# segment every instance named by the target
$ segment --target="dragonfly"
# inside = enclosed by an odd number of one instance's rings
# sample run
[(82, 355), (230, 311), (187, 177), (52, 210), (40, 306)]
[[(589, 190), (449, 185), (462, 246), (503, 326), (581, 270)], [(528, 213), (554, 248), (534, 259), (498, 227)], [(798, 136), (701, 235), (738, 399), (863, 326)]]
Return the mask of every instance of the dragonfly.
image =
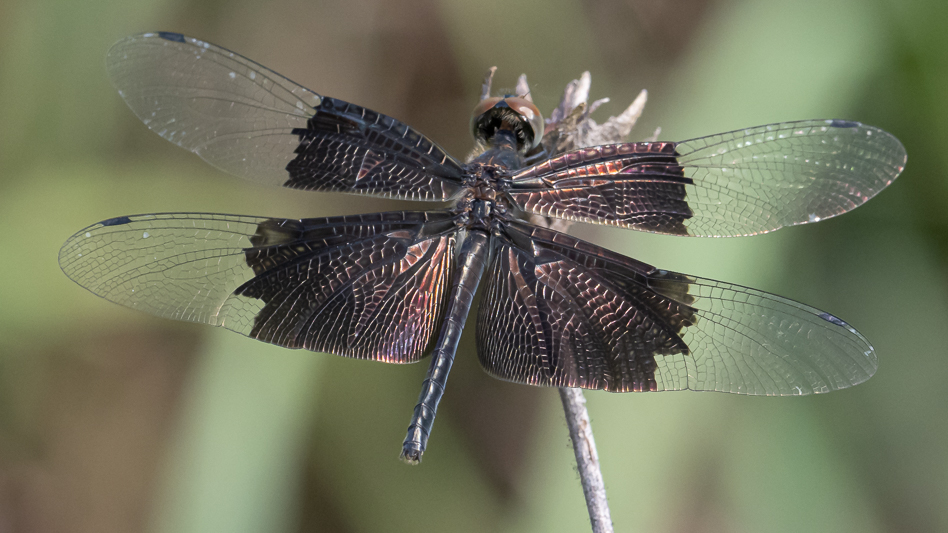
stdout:
[(476, 322), (477, 355), (484, 370), (498, 379), (537, 386), (572, 387), (613, 391), (707, 390), (752, 395), (801, 395), (839, 390), (866, 381), (877, 369), (877, 355), (866, 338), (838, 317), (792, 300), (750, 288), (660, 269), (566, 234), (528, 222), (527, 214), (673, 235), (715, 237), (754, 235), (838, 216), (868, 201), (899, 176), (907, 160), (899, 140), (880, 129), (847, 120), (810, 120), (765, 125), (678, 142), (624, 142), (548, 154), (541, 147), (545, 119), (525, 95), (487, 96), (476, 105), (471, 123), (476, 149), (467, 162), (454, 158), (428, 138), (398, 120), (354, 104), (318, 94), (234, 52), (182, 34), (159, 32), (127, 37), (108, 51), (107, 70), (120, 96), (149, 129), (224, 171), (256, 182), (302, 190), (339, 192), (443, 204), (435, 209), (301, 219), (194, 213), (148, 214), (110, 218), (81, 230), (65, 242), (58, 257), (62, 269), (77, 284), (110, 301), (161, 317), (218, 326), (283, 347), (391, 363), (412, 363), (432, 357), (400, 454), (412, 465), (421, 461), (476, 290), (483, 284)]

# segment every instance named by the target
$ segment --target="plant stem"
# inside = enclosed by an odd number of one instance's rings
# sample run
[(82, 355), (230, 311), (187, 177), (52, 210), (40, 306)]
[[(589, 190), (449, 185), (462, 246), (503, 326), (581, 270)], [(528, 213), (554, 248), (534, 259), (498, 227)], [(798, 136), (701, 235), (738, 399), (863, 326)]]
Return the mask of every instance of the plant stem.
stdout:
[[(627, 109), (617, 116), (610, 117), (604, 124), (597, 124), (591, 117), (592, 112), (609, 99), (599, 99), (587, 107), (591, 76), (585, 71), (580, 78), (569, 83), (565, 89), (559, 105), (546, 121), (543, 144), (547, 154), (555, 156), (567, 151), (595, 145), (621, 142), (631, 131), (644, 109), (647, 99), (647, 92), (643, 90)], [(560, 387), (559, 391), (573, 447), (593, 533), (610, 533), (614, 531), (585, 399), (581, 389)], [(570, 221), (530, 214), (529, 221), (533, 224), (565, 233), (571, 225)], [(489, 98), (491, 83), (496, 67), (492, 67), (485, 77), (482, 87), (481, 99)], [(517, 84), (517, 93), (531, 100), (528, 82), (525, 75), (521, 75)]]
[(560, 388), (559, 391), (562, 402), (580, 476), (593, 533), (613, 533), (613, 528), (597, 452), (584, 396), (580, 388)]

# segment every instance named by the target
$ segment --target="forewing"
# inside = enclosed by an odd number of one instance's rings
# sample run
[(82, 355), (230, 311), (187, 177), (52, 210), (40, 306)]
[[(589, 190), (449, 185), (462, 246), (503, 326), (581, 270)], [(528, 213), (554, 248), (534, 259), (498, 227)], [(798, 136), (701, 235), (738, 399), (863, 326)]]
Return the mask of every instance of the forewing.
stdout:
[(345, 192), (419, 200), (447, 200), (460, 190), (462, 171), (458, 163), (433, 142), (396, 119), (335, 99), (321, 96), (252, 61), (220, 47), (179, 34), (162, 32), (137, 35), (119, 41), (108, 52), (107, 67), (111, 80), (131, 109), (148, 127), (166, 139), (193, 152), (217, 168), (251, 180), (298, 189)]
[(835, 120), (811, 120), (761, 126), (675, 143), (625, 143), (575, 150), (523, 170), (512, 176), (508, 190), (513, 201), (525, 211), (546, 216), (669, 234), (703, 236), (734, 236), (760, 234), (787, 226), (817, 221), (841, 214), (860, 206), (892, 182), (904, 168), (907, 153), (895, 137), (879, 129), (854, 122)]
[(757, 395), (795, 395), (826, 392), (861, 383), (873, 375), (878, 364), (872, 347), (855, 329), (832, 315), (781, 297), (740, 286), (660, 270), (577, 239), (550, 230), (514, 223), (495, 238), (484, 298), (480, 305), (477, 332), (479, 360), (487, 372), (501, 379), (540, 386), (573, 387), (614, 391), (708, 390)]
[(221, 326), (272, 344), (352, 357), (400, 363), (419, 361), (434, 338), (450, 287), (455, 244), (455, 219), (448, 212), (396, 212), (357, 216), (294, 220), (208, 214), (165, 214), (122, 217), (95, 224), (71, 237), (61, 249), (59, 260), (64, 273), (82, 286), (105, 299), (162, 317)]

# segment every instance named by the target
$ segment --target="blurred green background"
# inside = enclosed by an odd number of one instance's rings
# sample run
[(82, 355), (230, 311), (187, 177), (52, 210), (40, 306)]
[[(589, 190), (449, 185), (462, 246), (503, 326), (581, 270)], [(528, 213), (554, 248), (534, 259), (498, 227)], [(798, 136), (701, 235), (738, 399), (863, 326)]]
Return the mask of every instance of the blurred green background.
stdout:
[(240, 52), (321, 93), (359, 103), (412, 124), (460, 157), (471, 147), (466, 127), (486, 68), (498, 65), (495, 87), (512, 87), (519, 73), (528, 73), (538, 107), (549, 113), (567, 82), (590, 69), (593, 98), (612, 97), (599, 118), (620, 112), (643, 87), (651, 98), (633, 139), (644, 138), (661, 125), (663, 139), (676, 140), (765, 123), (808, 118), (847, 118), (879, 126), (900, 138), (910, 153), (907, 171), (867, 206), (841, 218), (747, 239), (685, 239), (575, 226), (573, 233), (657, 266), (760, 288), (802, 301), (845, 318), (875, 343), (881, 366), (874, 379), (850, 390), (804, 398), (752, 398), (713, 393), (587, 394), (617, 532), (948, 531), (948, 293), (945, 281), (948, 264), (948, 2), (882, 0), (553, 0), (528, 2), (451, 0), (204, 1), (4, 0), (0, 10), (0, 532), (215, 532), (586, 531), (589, 525), (556, 391), (496, 382), (479, 371), (469, 327), (422, 466), (411, 468), (396, 459), (427, 365), (393, 366), (280, 349), (224, 331), (156, 319), (100, 300), (68, 280), (57, 267), (58, 246), (75, 231), (107, 217), (146, 212), (201, 211), (287, 217), (326, 216), (392, 208), (383, 201), (263, 188), (222, 174), (148, 131), (126, 107), (107, 81), (103, 60), (109, 45), (126, 35), (156, 29), (184, 32)]

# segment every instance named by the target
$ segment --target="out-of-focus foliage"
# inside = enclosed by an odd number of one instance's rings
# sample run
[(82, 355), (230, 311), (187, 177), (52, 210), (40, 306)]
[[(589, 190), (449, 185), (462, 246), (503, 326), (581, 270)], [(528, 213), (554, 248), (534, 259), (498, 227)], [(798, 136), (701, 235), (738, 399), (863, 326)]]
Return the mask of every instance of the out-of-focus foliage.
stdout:
[(749, 285), (806, 302), (845, 318), (875, 343), (881, 367), (874, 379), (851, 390), (807, 398), (749, 398), (707, 393), (587, 394), (617, 531), (948, 531), (948, 357), (948, 292), (945, 281), (948, 251), (948, 6), (943, 0), (811, 0), (553, 1), (371, 0), (233, 2), (7, 0), (0, 10), (0, 531), (151, 532), (262, 531), (583, 531), (589, 526), (556, 393), (495, 381), (481, 374), (467, 334), (423, 464), (412, 469), (398, 462), (397, 453), (426, 365), (400, 367), (283, 350), (224, 332), (154, 319), (97, 299), (65, 278), (56, 266), (57, 249), (69, 235), (92, 222), (127, 213), (199, 211), (294, 217), (370, 212), (392, 207), (379, 200), (263, 189), (219, 173), (151, 133), (134, 118), (106, 80), (103, 55), (111, 43), (129, 34), (156, 29), (184, 32), (240, 52), (309, 87), (401, 118), (461, 157), (468, 151), (467, 123), (486, 67), (497, 65), (496, 87), (510, 86), (525, 71), (540, 109), (552, 110), (565, 83), (587, 70), (593, 72), (592, 98), (611, 97), (602, 114), (617, 113), (644, 87), (651, 98), (634, 138), (645, 138), (659, 125), (665, 138), (675, 140), (764, 123), (816, 117), (853, 119), (879, 126), (901, 138), (909, 154), (908, 169), (890, 188), (854, 213), (824, 222), (748, 239), (684, 239), (574, 226), (574, 233), (663, 268)]

